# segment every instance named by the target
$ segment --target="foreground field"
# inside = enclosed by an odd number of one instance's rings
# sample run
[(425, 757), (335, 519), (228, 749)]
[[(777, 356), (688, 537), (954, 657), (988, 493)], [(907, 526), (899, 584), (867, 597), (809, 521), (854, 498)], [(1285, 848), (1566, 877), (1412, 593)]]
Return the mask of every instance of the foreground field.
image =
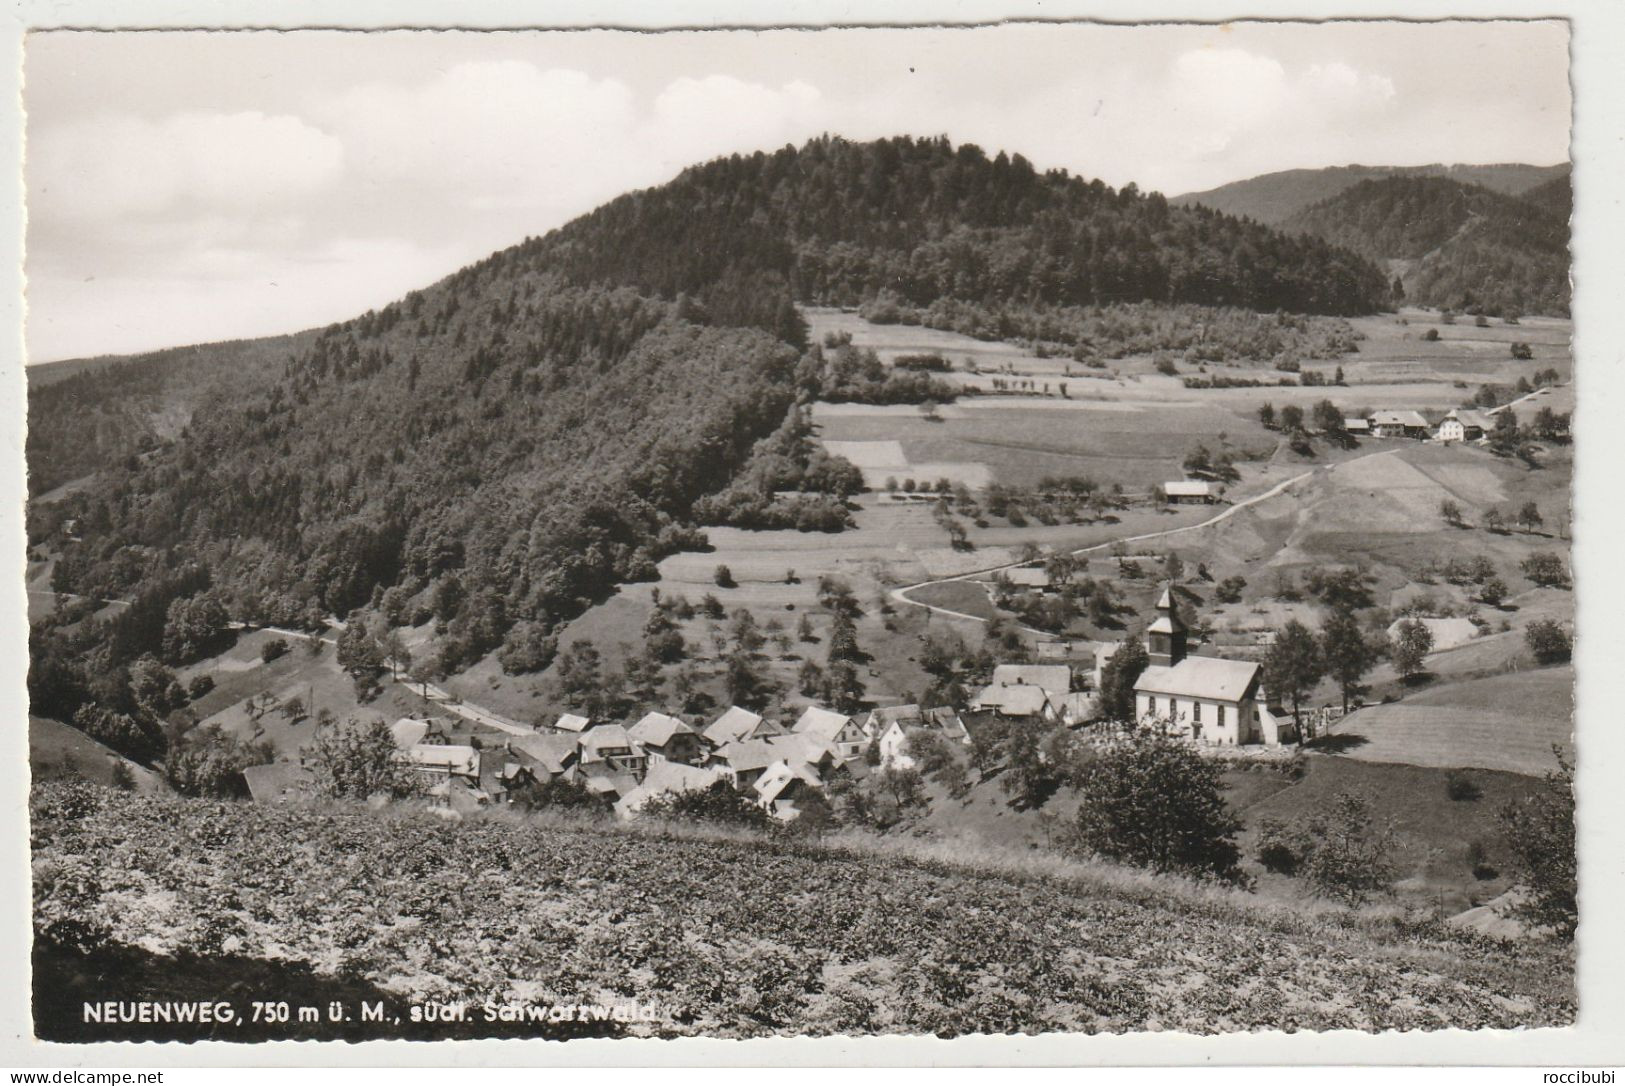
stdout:
[[(1238, 894), (1055, 860), (954, 863), (878, 843), (867, 850), (490, 820), (451, 825), (425, 812), (291, 809), (139, 797), (87, 786), (42, 788), (33, 803), (37, 1031), (43, 1038), (445, 1035), (442, 1029), (409, 1026), (410, 1004), (483, 1002), (659, 1004), (655, 1023), (591, 1022), (589, 1033), (739, 1037), (781, 1034), (1178, 1030), (1207, 1033), (1257, 1029), (1515, 1028), (1567, 1024), (1575, 1015), (1569, 953), (1550, 945), (1503, 946), (1412, 923), (1380, 922), (1329, 909), (1270, 910)], [(242, 1010), (269, 990), (279, 997), (383, 999), (400, 1023), (277, 1026), (131, 1027), (94, 1035), (77, 1014), (80, 999), (231, 999)], [(452, 1033), (568, 1035), (582, 1028), (470, 1023)]]

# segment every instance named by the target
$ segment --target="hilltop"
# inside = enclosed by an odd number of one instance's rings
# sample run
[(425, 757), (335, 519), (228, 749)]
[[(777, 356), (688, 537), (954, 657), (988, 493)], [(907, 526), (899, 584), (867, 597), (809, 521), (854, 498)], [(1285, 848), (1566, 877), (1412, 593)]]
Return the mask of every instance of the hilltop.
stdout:
[[(90, 597), (136, 598), (102, 663), (116, 667), (155, 644), (171, 602), (202, 594), (237, 621), (310, 624), (395, 593), (439, 622), (438, 670), (452, 672), (502, 646), (526, 668), (546, 665), (552, 630), (621, 583), (654, 578), (656, 562), (682, 548), (701, 549), (695, 506), (743, 475), (770, 494), (788, 476), (839, 526), (840, 469), (809, 482), (815, 455), (791, 409), (850, 376), (806, 344), (797, 302), (958, 301), (994, 312), (1116, 299), (1337, 313), (1371, 311), (1386, 295), (1385, 279), (1364, 259), (1316, 240), (1290, 237), (1202, 209), (1173, 209), (1160, 197), (1035, 169), (1019, 157), (909, 138), (859, 144), (828, 138), (773, 153), (727, 158), (687, 170), (669, 185), (625, 196), (544, 237), (527, 240), (380, 310), (291, 340), (238, 345), (183, 356), (230, 390), (181, 401), (176, 356), (155, 358), (138, 371), (109, 365), (40, 388), (31, 402), (31, 428), (41, 432), (41, 484), (97, 476), (35, 520), (30, 538), (66, 537), (52, 587)], [(66, 677), (67, 693), (35, 688), (36, 699), (72, 707), (91, 683)], [(79, 660), (96, 647), (91, 633), (59, 654)], [(126, 420), (98, 438), (104, 415)], [(124, 407), (131, 382), (146, 390)]]
[[(1399, 176), (1363, 181), (1286, 219), (1282, 228), (1315, 235), (1387, 265), (1402, 283), (1406, 300), (1443, 308), (1481, 310), (1488, 313), (1567, 315), (1569, 306), (1568, 215), (1550, 213), (1534, 203), (1449, 178)], [(1550, 191), (1543, 185), (1538, 197), (1546, 206), (1561, 209), (1567, 178), (1560, 178)]]
[(1548, 166), (1513, 163), (1484, 165), (1440, 164), (1410, 167), (1365, 166), (1359, 165), (1279, 171), (1201, 191), (1170, 197), (1170, 202), (1178, 206), (1198, 205), (1276, 227), (1306, 208), (1336, 196), (1360, 182), (1395, 177), (1439, 177), (1483, 187), (1505, 195), (1523, 195), (1540, 185), (1568, 176), (1570, 168), (1566, 163)]
[[(1571, 1023), (1575, 1012), (1569, 949), (1549, 944), (1502, 945), (1423, 922), (1362, 916), (1329, 906), (1265, 907), (1243, 893), (1052, 858), (981, 856), (969, 863), (927, 846), (779, 841), (746, 836), (488, 818), (453, 824), (424, 810), (272, 807), (139, 796), (82, 785), (46, 785), (33, 798), (36, 1030), (43, 1039), (108, 1039), (78, 1013), (81, 999), (229, 999), (241, 1015), (267, 992), (299, 991), (309, 1000), (382, 1000), (399, 1023), (269, 1027), (280, 1037), (446, 1036), (445, 1025), (412, 1026), (407, 1006), (467, 1003), (470, 1022), (449, 1027), (453, 1035), (624, 1035), (745, 1037), (788, 1034), (1179, 1030), (1203, 1033), (1259, 1029), (1529, 1028)], [(483, 1003), (638, 1003), (664, 1012), (652, 1023), (488, 1024), (478, 1021)], [(164, 1035), (254, 1040), (268, 1026), (240, 1025)], [(142, 1026), (125, 1026), (115, 1036), (141, 1038)]]

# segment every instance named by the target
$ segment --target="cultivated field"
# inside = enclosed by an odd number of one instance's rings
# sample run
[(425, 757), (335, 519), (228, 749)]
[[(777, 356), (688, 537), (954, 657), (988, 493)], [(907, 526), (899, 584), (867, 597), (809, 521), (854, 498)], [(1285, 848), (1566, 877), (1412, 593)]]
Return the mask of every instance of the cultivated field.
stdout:
[[(469, 1020), (454, 1035), (754, 1037), (773, 1034), (1087, 1032), (1165, 1029), (1204, 1033), (1263, 1029), (1522, 1028), (1567, 1024), (1575, 1014), (1569, 949), (1548, 944), (1500, 945), (1420, 922), (1366, 919), (1329, 906), (1270, 907), (1238, 893), (1047, 857), (1000, 859), (913, 845), (819, 846), (498, 819), (451, 825), (425, 811), (301, 809), (140, 797), (58, 785), (37, 792), (33, 808), (36, 1031), (45, 1039), (93, 1039), (79, 1012), (82, 999), (230, 999), (246, 1009), (253, 998), (383, 1000), (386, 1022), (289, 1025), (278, 1036), (444, 1036), (440, 1024), (413, 1028), (404, 1010), (409, 1003), (467, 1004)], [(660, 1008), (651, 1023), (480, 1023), (484, 1001), (559, 1004), (636, 1002)], [(258, 1038), (266, 1027), (203, 1027), (190, 1037)], [(139, 1024), (115, 1036), (142, 1038)]]

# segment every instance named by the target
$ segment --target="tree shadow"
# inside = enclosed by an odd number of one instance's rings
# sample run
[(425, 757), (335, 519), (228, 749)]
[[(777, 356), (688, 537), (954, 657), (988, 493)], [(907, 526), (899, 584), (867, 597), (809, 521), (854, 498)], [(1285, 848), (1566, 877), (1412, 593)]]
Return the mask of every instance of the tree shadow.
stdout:
[(1369, 741), (1365, 736), (1353, 733), (1324, 735), (1310, 740), (1304, 745), (1306, 749), (1324, 753), (1339, 754), (1367, 745)]

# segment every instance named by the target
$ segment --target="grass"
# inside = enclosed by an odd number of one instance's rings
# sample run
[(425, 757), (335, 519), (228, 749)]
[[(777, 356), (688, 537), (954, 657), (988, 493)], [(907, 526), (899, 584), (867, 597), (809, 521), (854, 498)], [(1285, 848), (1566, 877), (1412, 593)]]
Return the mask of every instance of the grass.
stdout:
[[(1305, 762), (1307, 772), (1299, 782), (1257, 802), (1246, 810), (1241, 841), (1245, 855), (1254, 856), (1259, 824), (1270, 817), (1297, 826), (1316, 813), (1327, 812), (1338, 793), (1349, 792), (1365, 798), (1380, 819), (1390, 820), (1396, 832), (1393, 858), (1400, 899), (1449, 916), (1489, 900), (1511, 887), (1512, 878), (1496, 815), (1501, 806), (1542, 789), (1542, 781), (1524, 775), (1481, 769), (1446, 770), (1419, 766), (1369, 763), (1345, 756), (1311, 755)], [(1291, 899), (1303, 893), (1298, 881), (1267, 873), (1254, 865), (1261, 893)], [(1490, 880), (1475, 879), (1465, 856), (1470, 844), (1481, 841), (1501, 874)], [(1450, 800), (1445, 783), (1452, 772), (1462, 774), (1480, 788), (1481, 798), (1469, 801)]]
[(1370, 706), (1348, 716), (1334, 731), (1341, 736), (1358, 736), (1367, 741), (1348, 752), (1351, 758), (1434, 767), (1469, 766), (1537, 776), (1557, 768), (1551, 747), (1555, 744), (1572, 754), (1574, 723), (1573, 668), (1566, 666), (1492, 676), (1430, 687), (1394, 704)]

